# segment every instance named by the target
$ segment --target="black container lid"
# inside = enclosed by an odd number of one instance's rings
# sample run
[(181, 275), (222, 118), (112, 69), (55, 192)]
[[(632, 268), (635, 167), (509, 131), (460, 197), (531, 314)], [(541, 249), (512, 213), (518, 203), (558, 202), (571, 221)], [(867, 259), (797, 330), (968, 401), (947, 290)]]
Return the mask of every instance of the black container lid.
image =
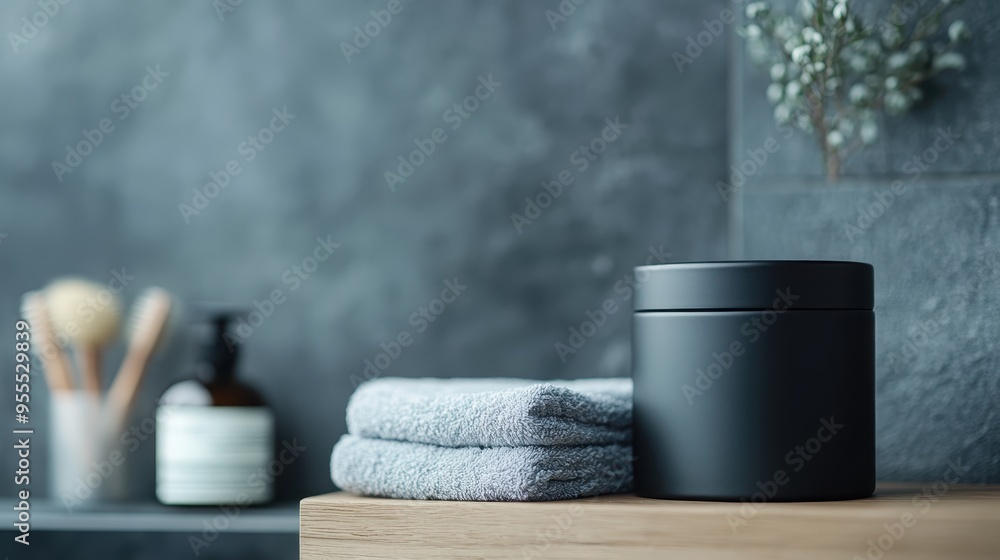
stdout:
[(777, 298), (784, 296), (784, 301), (776, 303), (782, 308), (786, 307), (785, 302), (791, 300), (790, 310), (821, 309), (848, 309), (871, 310), (874, 305), (874, 270), (870, 264), (844, 261), (788, 261), (735, 261), (668, 264), (636, 267), (634, 311), (679, 310), (763, 310), (775, 307)]

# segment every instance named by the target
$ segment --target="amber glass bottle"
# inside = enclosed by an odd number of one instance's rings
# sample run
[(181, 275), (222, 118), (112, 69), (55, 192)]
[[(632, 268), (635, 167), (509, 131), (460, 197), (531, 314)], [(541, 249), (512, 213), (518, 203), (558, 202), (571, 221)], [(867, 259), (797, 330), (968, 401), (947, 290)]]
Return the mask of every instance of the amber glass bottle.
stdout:
[(193, 379), (177, 383), (166, 390), (159, 402), (156, 419), (156, 496), (164, 504), (210, 505), (231, 504), (245, 505), (270, 501), (273, 493), (272, 478), (267, 471), (273, 455), (274, 417), (257, 391), (236, 379), (236, 365), (240, 346), (227, 339), (226, 332), (231, 313), (218, 311), (208, 315), (213, 332), (204, 345)]

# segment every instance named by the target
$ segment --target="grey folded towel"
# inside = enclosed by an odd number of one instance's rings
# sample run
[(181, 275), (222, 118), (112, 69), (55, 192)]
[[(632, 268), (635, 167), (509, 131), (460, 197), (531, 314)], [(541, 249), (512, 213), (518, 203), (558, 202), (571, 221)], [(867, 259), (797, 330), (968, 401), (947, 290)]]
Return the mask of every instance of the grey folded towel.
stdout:
[(335, 484), (345, 490), (362, 494), (392, 498), (491, 501), (541, 501), (565, 499), (632, 491), (631, 447), (627, 445), (601, 445), (562, 447), (527, 446), (515, 447), (446, 447), (424, 444), (362, 438), (346, 434), (335, 446), (331, 462), (332, 477)]
[(424, 443), (450, 447), (473, 446), (496, 447), (501, 446), (627, 444), (631, 441), (632, 384), (629, 378), (595, 379), (568, 381), (537, 381), (512, 379), (421, 379), (383, 378), (364, 383), (356, 390), (347, 407), (347, 425), (350, 434), (370, 438)]

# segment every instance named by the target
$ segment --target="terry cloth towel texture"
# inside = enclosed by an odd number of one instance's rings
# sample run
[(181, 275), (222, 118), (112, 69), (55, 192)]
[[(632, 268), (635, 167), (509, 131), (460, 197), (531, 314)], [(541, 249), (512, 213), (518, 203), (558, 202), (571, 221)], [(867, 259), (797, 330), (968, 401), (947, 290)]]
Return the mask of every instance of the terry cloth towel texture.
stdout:
[(384, 378), (362, 384), (351, 398), (347, 409), (348, 434), (335, 445), (331, 460), (332, 481), (346, 491), (392, 498), (497, 501), (536, 501), (566, 499), (630, 491), (633, 484), (631, 448), (631, 379), (601, 379), (549, 382), (512, 379), (416, 379)]
[(334, 483), (344, 490), (361, 494), (391, 498), (481, 501), (539, 501), (568, 499), (632, 491), (631, 445), (485, 447), (443, 447), (426, 444), (373, 439), (346, 435), (335, 445), (331, 464)]
[(478, 446), (482, 447), (623, 444), (631, 442), (632, 382), (627, 378), (591, 379), (568, 381), (537, 381), (514, 379), (420, 379), (384, 378), (363, 383), (351, 398), (347, 408), (347, 426), (350, 434), (362, 437), (430, 444), (449, 447)]

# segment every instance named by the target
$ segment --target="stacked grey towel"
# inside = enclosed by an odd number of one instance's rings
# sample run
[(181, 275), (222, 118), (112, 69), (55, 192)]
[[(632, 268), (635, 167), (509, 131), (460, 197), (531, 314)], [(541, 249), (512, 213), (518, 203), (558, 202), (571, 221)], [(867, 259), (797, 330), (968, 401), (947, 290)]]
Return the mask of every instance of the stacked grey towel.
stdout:
[(631, 439), (631, 379), (603, 379), (549, 382), (509, 379), (419, 379), (383, 378), (362, 384), (351, 398), (347, 411), (348, 433), (334, 446), (331, 469), (334, 483), (344, 490), (369, 495), (409, 499), (504, 501), (533, 501), (566, 499), (628, 491), (632, 490)]

